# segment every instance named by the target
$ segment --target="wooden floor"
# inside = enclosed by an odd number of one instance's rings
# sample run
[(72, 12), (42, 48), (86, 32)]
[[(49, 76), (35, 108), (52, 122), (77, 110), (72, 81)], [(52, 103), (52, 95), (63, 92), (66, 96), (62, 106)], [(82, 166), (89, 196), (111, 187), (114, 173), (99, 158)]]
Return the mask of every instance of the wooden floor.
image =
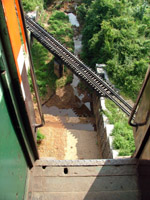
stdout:
[(127, 159), (105, 160), (87, 160), (65, 161), (52, 160), (46, 159), (38, 160), (32, 172), (30, 182), (29, 195), (28, 199), (33, 200), (140, 200), (140, 194), (138, 189), (137, 170), (136, 163), (136, 159)]

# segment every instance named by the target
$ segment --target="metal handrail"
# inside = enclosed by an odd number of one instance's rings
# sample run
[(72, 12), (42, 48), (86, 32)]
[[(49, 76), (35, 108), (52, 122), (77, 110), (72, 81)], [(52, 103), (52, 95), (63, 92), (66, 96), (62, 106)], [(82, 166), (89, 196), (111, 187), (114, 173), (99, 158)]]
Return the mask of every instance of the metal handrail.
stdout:
[(150, 113), (148, 111), (145, 122), (140, 123), (136, 122), (131, 123), (133, 122), (132, 121), (134, 118), (134, 116), (136, 113), (137, 108), (141, 99), (143, 95), (143, 93), (147, 84), (148, 81), (150, 77), (150, 67), (149, 67), (144, 81), (141, 89), (135, 104), (131, 113), (130, 117), (129, 118), (129, 122), (128, 120), (129, 125), (134, 127), (141, 126), (145, 125), (146, 124)]

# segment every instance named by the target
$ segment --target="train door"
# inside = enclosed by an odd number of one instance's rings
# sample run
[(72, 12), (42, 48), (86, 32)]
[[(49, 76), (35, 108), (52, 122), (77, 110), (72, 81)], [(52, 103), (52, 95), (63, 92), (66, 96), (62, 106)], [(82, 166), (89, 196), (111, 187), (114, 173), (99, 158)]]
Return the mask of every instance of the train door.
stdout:
[(29, 57), (26, 63), (25, 57), (28, 57), (28, 48), (24, 32), (24, 26), (21, 17), (19, 7), (19, 0), (0, 0), (0, 199), (7, 200), (21, 199), (25, 199), (25, 195), (27, 186), (27, 182), (30, 168), (33, 166), (35, 160), (39, 158), (36, 144), (36, 140), (35, 133), (36, 131), (34, 126), (35, 122), (34, 114), (30, 100), (31, 100), (31, 96), (28, 83), (27, 76), (26, 67), (30, 61)]

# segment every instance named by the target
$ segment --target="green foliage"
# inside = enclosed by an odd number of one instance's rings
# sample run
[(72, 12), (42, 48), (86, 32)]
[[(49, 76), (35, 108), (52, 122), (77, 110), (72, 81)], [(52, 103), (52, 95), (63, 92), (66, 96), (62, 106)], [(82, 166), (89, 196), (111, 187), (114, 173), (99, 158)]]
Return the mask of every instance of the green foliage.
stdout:
[(115, 123), (114, 128), (112, 135), (114, 136), (114, 140), (113, 143), (115, 149), (119, 149), (119, 155), (121, 156), (132, 155), (134, 153), (135, 149), (135, 145), (133, 135), (133, 131), (129, 128), (127, 123), (123, 122), (119, 122), (121, 121)]
[(43, 0), (44, 2), (44, 9), (46, 9), (48, 5), (50, 5), (51, 4), (53, 0)]
[(56, 80), (58, 79), (56, 75), (54, 73), (54, 59), (52, 59), (49, 64), (49, 88), (53, 91), (55, 91), (56, 87)]
[(36, 41), (34, 41), (34, 43), (32, 47), (32, 54), (36, 77), (40, 95), (42, 97), (47, 94), (47, 90), (48, 86), (51, 90), (51, 91), (55, 91), (55, 89), (60, 88), (72, 82), (73, 77), (72, 75), (68, 75), (66, 71), (65, 75), (59, 79), (57, 77), (54, 73), (54, 59), (51, 59), (51, 61), (47, 63), (48, 57), (48, 52), (41, 44)]
[(59, 79), (56, 80), (56, 88), (61, 88), (68, 84), (72, 82), (73, 76), (71, 75), (66, 75), (68, 76), (64, 76)]
[(37, 80), (37, 82), (39, 90), (40, 96), (44, 96), (46, 94), (47, 90), (47, 86), (49, 86), (51, 80), (50, 77), (51, 71), (50, 64), (46, 62), (48, 58), (48, 52), (41, 44), (36, 41), (35, 40), (32, 46), (32, 55), (35, 71), (36, 76)]
[(41, 140), (42, 140), (46, 137), (39, 131), (41, 130), (37, 130), (37, 142), (41, 142)]
[(43, 0), (22, 0), (23, 7), (26, 12), (33, 11), (34, 11), (37, 6), (41, 9), (41, 7), (42, 9), (44, 4)]
[(125, 93), (133, 99), (135, 99), (140, 88), (147, 69), (149, 64), (150, 38), (149, 40), (150, 32), (150, 6), (147, 1), (139, 0), (134, 1), (124, 0), (120, 1), (112, 0), (97, 0), (93, 1), (83, 1), (83, 4), (79, 7), (78, 12), (79, 17), (81, 17), (84, 22), (83, 33), (83, 51), (81, 55), (85, 62), (89, 65), (94, 68), (96, 63), (107, 63), (107, 70), (109, 75), (115, 84)]
[[(39, 93), (41, 97), (45, 96), (47, 92), (47, 88), (50, 88), (53, 92), (56, 88), (60, 87), (64, 86), (72, 81), (72, 76), (66, 73), (65, 77), (60, 78), (59, 80), (54, 73), (54, 62), (53, 58), (49, 63), (49, 53), (41, 44), (34, 40), (34, 42), (32, 46), (32, 54), (35, 71), (38, 86), (39, 90)], [(69, 17), (62, 12), (56, 11), (54, 12), (53, 12), (48, 22), (50, 26), (48, 28), (51, 33), (64, 44), (72, 51), (73, 51), (73, 31), (69, 22)], [(39, 23), (42, 24), (42, 23), (46, 17), (46, 16), (43, 10), (42, 9), (41, 14), (39, 19)], [(45, 3), (50, 3), (47, 1), (45, 1)], [(31, 79), (30, 81), (30, 86), (31, 84)], [(32, 85), (31, 88), (32, 90)]]
[(71, 51), (73, 51), (74, 46), (73, 41), (73, 31), (70, 23), (69, 20), (68, 16), (63, 12), (58, 11), (54, 11), (49, 19), (48, 24), (49, 22), (49, 32), (58, 40), (67, 47)]
[(85, 4), (81, 4), (81, 5), (77, 7), (77, 15), (80, 21), (80, 23), (83, 23), (84, 22), (87, 10), (87, 8)]
[(106, 106), (108, 110), (109, 111), (105, 111), (105, 114), (108, 118), (110, 123), (113, 124), (114, 124), (114, 128), (112, 134), (114, 136), (113, 145), (115, 149), (119, 149), (119, 155), (122, 156), (127, 156), (132, 155), (135, 150), (135, 145), (134, 141), (132, 128), (128, 125), (128, 120), (125, 114), (120, 110), (117, 107), (112, 101), (108, 100), (106, 100)]
[(68, 17), (64, 12), (58, 11), (54, 11), (56, 12), (53, 12), (49, 20), (49, 23), (51, 23), (51, 21), (56, 20), (61, 20), (59, 21), (64, 20), (64, 22), (68, 22)]

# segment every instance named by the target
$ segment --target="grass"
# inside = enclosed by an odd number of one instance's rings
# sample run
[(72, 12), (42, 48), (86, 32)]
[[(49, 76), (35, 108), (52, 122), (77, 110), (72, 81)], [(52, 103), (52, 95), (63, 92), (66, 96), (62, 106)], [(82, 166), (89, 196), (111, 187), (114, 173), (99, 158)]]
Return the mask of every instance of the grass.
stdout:
[(130, 156), (134, 153), (135, 149), (135, 145), (134, 140), (132, 128), (128, 125), (128, 119), (126, 115), (111, 101), (107, 99), (105, 102), (106, 106), (106, 107), (108, 110), (109, 111), (104, 111), (104, 113), (108, 118), (110, 123), (115, 125), (112, 133), (112, 136), (114, 136), (113, 145), (114, 149), (118, 149), (119, 151), (119, 156)]

